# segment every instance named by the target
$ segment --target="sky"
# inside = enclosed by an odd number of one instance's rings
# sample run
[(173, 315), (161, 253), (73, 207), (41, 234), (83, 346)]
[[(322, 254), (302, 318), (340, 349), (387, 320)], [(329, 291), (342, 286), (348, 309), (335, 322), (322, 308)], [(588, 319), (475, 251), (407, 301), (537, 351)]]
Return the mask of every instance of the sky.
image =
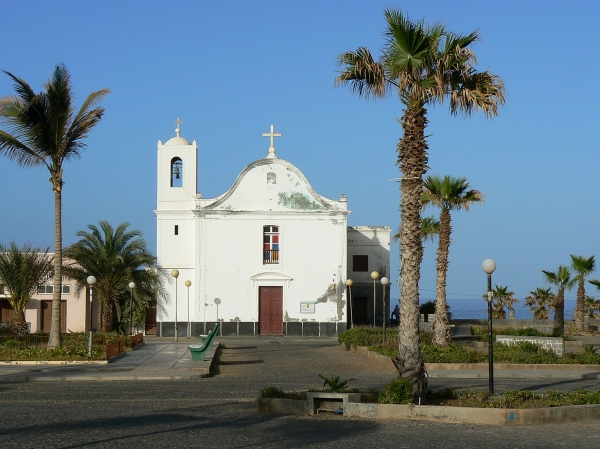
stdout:
[[(596, 255), (600, 243), (597, 174), (600, 165), (598, 120), (600, 59), (598, 55), (600, 3), (592, 1), (522, 1), (463, 1), (460, 8), (448, 1), (396, 2), (342, 0), (262, 1), (97, 2), (0, 0), (5, 38), (0, 41), (0, 68), (26, 80), (37, 91), (41, 91), (57, 63), (63, 62), (70, 72), (77, 106), (92, 92), (108, 87), (112, 91), (102, 103), (106, 115), (89, 136), (83, 157), (64, 166), (63, 235), (65, 246), (77, 241), (76, 232), (105, 219), (115, 226), (125, 221), (142, 231), (152, 252), (156, 250), (156, 143), (174, 137), (175, 119), (181, 118), (181, 135), (199, 146), (199, 190), (206, 199), (226, 192), (246, 165), (265, 156), (269, 142), (262, 134), (275, 124), (277, 155), (300, 168), (319, 194), (335, 200), (345, 193), (351, 212), (348, 225), (399, 226), (398, 168), (395, 163), (403, 107), (397, 96), (370, 102), (335, 84), (337, 55), (364, 45), (377, 57), (383, 43), (384, 7), (399, 8), (413, 19), (442, 23), (458, 34), (478, 30), (483, 40), (474, 47), (479, 70), (489, 70), (504, 79), (508, 97), (497, 118), (451, 116), (445, 104), (428, 109), (429, 174), (465, 177), (485, 196), (485, 203), (452, 215), (453, 232), (447, 283), (448, 297), (479, 300), (487, 285), (481, 262), (492, 257), (498, 265), (492, 283), (509, 287), (521, 300), (529, 291), (545, 284), (541, 270), (555, 270), (561, 264), (570, 264), (570, 255)], [(1, 156), (0, 243), (30, 243), (44, 247), (53, 245), (54, 199), (46, 168), (23, 169)], [(422, 300), (435, 298), (437, 241), (426, 245), (420, 283)], [(13, 94), (13, 83), (0, 72), (0, 97)], [(390, 273), (395, 281), (399, 267), (398, 247), (392, 244)], [(393, 282), (391, 296), (398, 299), (400, 289)], [(599, 295), (591, 285), (587, 292)]]

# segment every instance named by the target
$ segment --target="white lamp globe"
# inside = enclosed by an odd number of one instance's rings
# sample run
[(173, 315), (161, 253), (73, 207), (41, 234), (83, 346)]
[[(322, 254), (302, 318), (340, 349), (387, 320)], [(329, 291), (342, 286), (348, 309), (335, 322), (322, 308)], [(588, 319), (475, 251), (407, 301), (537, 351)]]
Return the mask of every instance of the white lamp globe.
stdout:
[(487, 274), (491, 274), (495, 271), (496, 267), (496, 262), (492, 259), (487, 259), (483, 261), (482, 266), (483, 271), (487, 273)]

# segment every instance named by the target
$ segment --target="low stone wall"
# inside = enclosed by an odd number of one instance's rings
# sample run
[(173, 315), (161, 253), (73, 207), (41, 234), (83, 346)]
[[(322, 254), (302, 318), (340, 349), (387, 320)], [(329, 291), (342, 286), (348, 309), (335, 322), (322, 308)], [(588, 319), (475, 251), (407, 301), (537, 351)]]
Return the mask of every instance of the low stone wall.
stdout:
[(565, 344), (563, 338), (555, 337), (527, 336), (498, 335), (497, 335), (496, 338), (496, 342), (510, 346), (514, 345), (518, 342), (528, 342), (533, 343), (553, 352), (558, 356), (562, 356), (565, 351)]

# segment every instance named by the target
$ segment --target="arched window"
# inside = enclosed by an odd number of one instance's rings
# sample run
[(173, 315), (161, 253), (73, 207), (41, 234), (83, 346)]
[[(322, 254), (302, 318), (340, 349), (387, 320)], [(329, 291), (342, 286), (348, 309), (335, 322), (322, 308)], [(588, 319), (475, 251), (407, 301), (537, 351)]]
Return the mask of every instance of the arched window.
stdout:
[(171, 187), (182, 187), (183, 183), (183, 167), (182, 160), (178, 157), (176, 157), (171, 160)]

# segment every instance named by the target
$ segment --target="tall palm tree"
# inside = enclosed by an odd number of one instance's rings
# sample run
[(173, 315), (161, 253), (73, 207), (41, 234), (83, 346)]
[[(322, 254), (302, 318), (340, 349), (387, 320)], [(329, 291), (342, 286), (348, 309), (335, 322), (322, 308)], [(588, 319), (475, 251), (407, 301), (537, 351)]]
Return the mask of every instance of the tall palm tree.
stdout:
[(92, 274), (97, 280), (94, 286), (94, 298), (99, 299), (100, 327), (102, 331), (110, 330), (113, 323), (113, 311), (116, 315), (117, 321), (120, 321), (123, 306), (129, 299), (130, 291), (128, 285), (132, 280), (135, 284), (134, 297), (139, 308), (146, 308), (151, 298), (165, 294), (162, 285), (161, 270), (156, 270), (156, 259), (147, 249), (140, 230), (127, 230), (129, 223), (122, 223), (115, 230), (107, 221), (100, 221), (99, 228), (94, 225), (87, 226), (91, 232), (79, 231), (77, 236), (82, 238), (70, 247), (65, 248), (64, 255), (71, 262), (64, 268), (64, 275), (76, 281), (79, 287), (87, 287), (87, 277)]
[(22, 167), (44, 166), (50, 171), (50, 180), (54, 194), (55, 211), (54, 266), (54, 286), (51, 327), (48, 347), (60, 347), (60, 313), (62, 270), (62, 209), (63, 163), (80, 157), (86, 146), (84, 140), (92, 129), (101, 119), (105, 109), (96, 106), (110, 90), (104, 89), (90, 94), (77, 112), (74, 107), (70, 76), (64, 64), (59, 64), (55, 68), (51, 78), (45, 85), (45, 90), (37, 94), (24, 80), (8, 72), (4, 72), (14, 81), (15, 95), (0, 98), (0, 122), (4, 124), (7, 130), (0, 130), (0, 153), (15, 161)]
[(564, 295), (565, 289), (571, 289), (574, 284), (575, 280), (571, 278), (571, 272), (568, 267), (560, 265), (556, 272), (542, 270), (546, 278), (547, 282), (556, 286), (557, 290), (556, 299), (554, 303), (554, 324), (555, 332), (560, 336), (564, 336)]
[[(520, 301), (514, 297), (514, 292), (508, 290), (508, 286), (501, 286), (495, 285), (495, 287), (492, 291), (492, 314), (494, 319), (506, 319), (506, 311), (503, 309), (507, 308), (511, 312), (515, 312), (513, 305)], [(485, 300), (489, 297), (486, 293), (483, 297)]]
[(20, 248), (13, 242), (7, 247), (0, 244), (0, 281), (5, 287), (10, 295), (8, 300), (14, 311), (14, 316), (11, 322), (11, 327), (16, 334), (27, 334), (27, 325), (24, 312), (27, 303), (40, 285), (44, 285), (52, 277), (54, 270), (52, 256), (48, 254), (49, 249), (34, 248), (28, 244)]
[(584, 322), (586, 298), (585, 289), (585, 283), (586, 279), (595, 269), (595, 257), (593, 256), (586, 258), (583, 256), (577, 256), (571, 255), (572, 264), (572, 268), (577, 274), (574, 280), (576, 280), (578, 284), (576, 305), (575, 312), (575, 319), (576, 329), (580, 332), (584, 330)]
[(449, 342), (449, 329), (448, 312), (446, 296), (446, 280), (449, 262), (449, 249), (451, 241), (451, 211), (464, 210), (468, 211), (471, 205), (483, 202), (483, 194), (479, 191), (470, 189), (470, 185), (466, 178), (456, 178), (447, 175), (443, 177), (437, 176), (429, 176), (425, 179), (422, 200), (424, 206), (432, 205), (440, 208), (440, 220), (437, 261), (436, 304), (434, 336), (433, 343), (446, 346)]
[(398, 356), (393, 360), (400, 376), (412, 380), (414, 395), (424, 399), (426, 391), (426, 375), (421, 354), (418, 324), (419, 316), (419, 282), (421, 235), (421, 196), (423, 184), (422, 176), (427, 172), (427, 145), (425, 134), (427, 106), (448, 100), (451, 114), (464, 113), (468, 115), (481, 109), (489, 118), (497, 115), (499, 105), (504, 103), (504, 87), (500, 78), (490, 72), (475, 71), (476, 58), (470, 46), (480, 40), (477, 31), (462, 36), (449, 31), (441, 24), (426, 26), (423, 21), (413, 22), (399, 10), (386, 9), (384, 13), (387, 24), (384, 34), (385, 38), (381, 57), (376, 61), (366, 47), (338, 55), (338, 61), (342, 71), (336, 79), (336, 85), (349, 85), (352, 91), (366, 98), (382, 98), (395, 91), (405, 107), (400, 122), (404, 133), (397, 147), (399, 155), (397, 162), (402, 173), (401, 188), (400, 246), (401, 306)]
[[(420, 230), (422, 243), (429, 241), (433, 242), (436, 236), (439, 235), (440, 227), (440, 223), (438, 219), (433, 216), (429, 216), (425, 217), (422, 217)], [(395, 241), (399, 240), (400, 236), (400, 229), (392, 238)], [(423, 244), (421, 247), (420, 261), (419, 264), (420, 266), (422, 261), (423, 255)]]
[(553, 304), (556, 298), (553, 292), (552, 294), (550, 287), (545, 289), (538, 287), (536, 290), (530, 291), (530, 295), (526, 297), (524, 305), (529, 307), (532, 312), (535, 319), (548, 319), (549, 313), (548, 309), (553, 307)]

